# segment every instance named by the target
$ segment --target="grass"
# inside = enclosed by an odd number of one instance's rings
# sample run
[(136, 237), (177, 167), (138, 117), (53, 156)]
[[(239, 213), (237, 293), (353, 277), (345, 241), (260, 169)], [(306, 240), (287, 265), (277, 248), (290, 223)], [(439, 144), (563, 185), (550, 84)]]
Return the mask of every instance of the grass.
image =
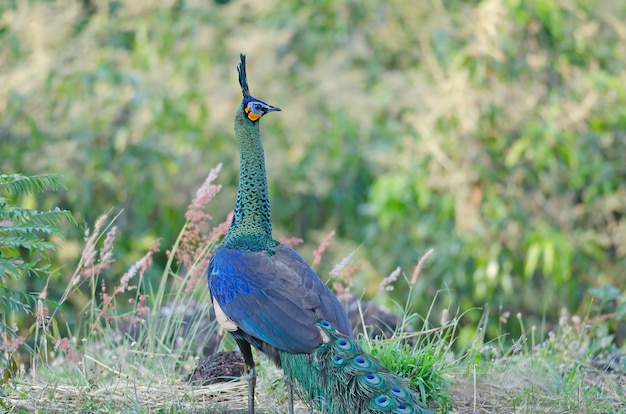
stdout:
[[(601, 413), (619, 412), (625, 408), (624, 397), (625, 371), (614, 371), (593, 364), (593, 337), (577, 317), (564, 317), (556, 332), (549, 335), (546, 341), (533, 345), (529, 337), (521, 340), (529, 346), (503, 348), (495, 344), (482, 344), (479, 337), (482, 328), (477, 329), (477, 342), (458, 359), (449, 349), (456, 320), (427, 344), (418, 340), (413, 346), (400, 341), (372, 341), (370, 350), (390, 368), (409, 376), (416, 382), (418, 389), (437, 403), (440, 412), (514, 413), (521, 412), (545, 413), (558, 412)], [(14, 412), (55, 412), (59, 411), (88, 412), (211, 412), (222, 410), (245, 410), (246, 383), (242, 380), (203, 387), (193, 387), (181, 382), (182, 374), (190, 372), (195, 365), (195, 358), (175, 349), (160, 354), (143, 350), (137, 342), (122, 341), (118, 343), (100, 338), (87, 344), (78, 363), (68, 361), (61, 355), (40, 366), (36, 376), (19, 378), (4, 387), (3, 404)], [(285, 412), (285, 394), (281, 373), (262, 356), (259, 360), (259, 378), (257, 404), (267, 412)], [(308, 412), (305, 403), (297, 402), (298, 412)]]
[(512, 347), (504, 348), (496, 344), (483, 344), (478, 340), (475, 347), (465, 354), (464, 358), (452, 366), (451, 391), (459, 412), (527, 412), (540, 413), (563, 412), (597, 413), (621, 412), (626, 408), (624, 390), (626, 371), (614, 371), (603, 365), (591, 363), (599, 352), (598, 341), (607, 345), (612, 338), (598, 337), (592, 332), (593, 328), (576, 316), (563, 315), (556, 332), (549, 332), (546, 340), (535, 344), (533, 337), (521, 337)]
[[(209, 338), (218, 338), (215, 347), (219, 349), (234, 348), (233, 342), (221, 337), (210, 313), (208, 290), (203, 282), (207, 258), (226, 227), (221, 223), (210, 231), (211, 216), (193, 213), (203, 210), (220, 188), (212, 184), (220, 170), (214, 170), (189, 207), (188, 221), (175, 244), (168, 252), (169, 260), (167, 268), (156, 286), (142, 279), (157, 249), (155, 245), (136, 263), (132, 265), (117, 287), (107, 287), (101, 275), (108, 267), (117, 229), (104, 215), (86, 235), (82, 258), (69, 280), (60, 305), (74, 294), (90, 297), (78, 322), (64, 325), (61, 311), (48, 311), (40, 301), (35, 324), (23, 344), (32, 347), (29, 370), (22, 364), (17, 371), (6, 369), (0, 393), (0, 405), (9, 412), (117, 412), (150, 413), (224, 412), (245, 410), (247, 386), (243, 380), (200, 387), (188, 385), (182, 379), (193, 370)], [(503, 314), (494, 322), (487, 311), (483, 312), (470, 346), (462, 350), (454, 349), (459, 326), (467, 311), (449, 319), (447, 311), (438, 319), (429, 313), (423, 318), (408, 311), (411, 301), (415, 300), (417, 278), (424, 263), (422, 259), (409, 280), (384, 280), (385, 285), (406, 283), (409, 291), (401, 325), (392, 338), (383, 340), (362, 337), (363, 346), (391, 369), (411, 379), (415, 387), (439, 412), (508, 413), (514, 412), (551, 413), (555, 412), (610, 413), (625, 410), (626, 361), (606, 327), (606, 318), (588, 319), (563, 313), (555, 330), (546, 332), (534, 326), (527, 327), (521, 315), (516, 315), (523, 335), (512, 340), (506, 332), (489, 341), (485, 336), (491, 322), (496, 323), (501, 331), (510, 315)], [(281, 372), (263, 357), (258, 357), (257, 406), (264, 412), (286, 412), (286, 394)], [(7, 360), (15, 360), (20, 349), (3, 346)], [(450, 300), (449, 291), (442, 291), (433, 300), (431, 309), (437, 309), (436, 301)], [(297, 412), (309, 412), (305, 402), (296, 401)], [(413, 332), (404, 328), (420, 326), (421, 331)], [(184, 312), (192, 308), (191, 317)]]

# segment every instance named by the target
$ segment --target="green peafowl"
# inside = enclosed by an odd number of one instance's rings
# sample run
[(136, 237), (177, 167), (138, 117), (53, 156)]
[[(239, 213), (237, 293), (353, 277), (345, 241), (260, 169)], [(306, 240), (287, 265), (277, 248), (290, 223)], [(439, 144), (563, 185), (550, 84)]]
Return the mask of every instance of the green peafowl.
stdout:
[(432, 413), (420, 403), (417, 393), (411, 389), (407, 381), (387, 370), (375, 359), (364, 352), (353, 337), (350, 323), (339, 301), (301, 257), (293, 249), (273, 240), (268, 190), (263, 149), (260, 136), (259, 121), (264, 114), (282, 110), (251, 96), (247, 81), (245, 56), (241, 55), (238, 72), (244, 100), (235, 113), (234, 128), (240, 154), (240, 172), (238, 192), (232, 222), (222, 242), (212, 255), (208, 271), (208, 283), (218, 322), (235, 338), (244, 358), (248, 383), (248, 409), (250, 414), (254, 413), (254, 396), (256, 375), (251, 346), (264, 353), (285, 372), (289, 401), (289, 412), (293, 413), (293, 384), (299, 385), (299, 393), (310, 405), (326, 413)]

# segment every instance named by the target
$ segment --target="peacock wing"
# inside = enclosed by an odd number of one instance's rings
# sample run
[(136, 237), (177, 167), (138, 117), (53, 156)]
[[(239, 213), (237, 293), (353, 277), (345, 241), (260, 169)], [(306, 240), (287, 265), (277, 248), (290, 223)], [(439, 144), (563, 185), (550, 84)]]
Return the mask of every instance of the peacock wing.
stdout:
[(242, 331), (279, 349), (292, 353), (312, 353), (322, 342), (322, 336), (316, 324), (320, 319), (328, 320), (341, 332), (351, 336), (352, 332), (350, 323), (341, 305), (334, 295), (302, 258), (292, 249), (283, 245), (277, 245), (270, 256), (266, 251), (256, 252), (220, 247), (213, 254), (209, 271), (209, 287), (213, 298), (227, 317)]

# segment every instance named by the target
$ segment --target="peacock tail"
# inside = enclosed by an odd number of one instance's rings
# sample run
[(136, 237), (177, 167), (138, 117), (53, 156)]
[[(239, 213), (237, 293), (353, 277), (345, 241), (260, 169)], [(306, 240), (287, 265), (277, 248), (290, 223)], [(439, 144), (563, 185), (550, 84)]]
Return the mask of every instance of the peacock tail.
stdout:
[(325, 341), (310, 354), (296, 354), (285, 352), (280, 353), (281, 364), (287, 376), (299, 386), (298, 391), (302, 399), (309, 402), (311, 406), (325, 413), (335, 414), (356, 413), (434, 413), (420, 403), (418, 394), (412, 389), (407, 381), (387, 369), (376, 359), (364, 352), (355, 339), (337, 332), (329, 321), (322, 320), (317, 323)]

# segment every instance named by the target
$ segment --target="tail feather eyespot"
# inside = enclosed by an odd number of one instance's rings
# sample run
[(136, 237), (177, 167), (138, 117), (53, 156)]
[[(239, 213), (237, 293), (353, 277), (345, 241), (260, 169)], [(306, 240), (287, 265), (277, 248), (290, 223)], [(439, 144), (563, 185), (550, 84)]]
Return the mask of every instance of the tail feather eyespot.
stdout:
[(408, 390), (403, 387), (397, 386), (395, 386), (390, 389), (390, 393), (395, 397), (405, 399), (410, 398), (411, 394), (408, 391)]
[(370, 407), (374, 409), (381, 410), (387, 410), (391, 409), (394, 405), (394, 401), (389, 397), (386, 395), (382, 394), (377, 396), (370, 401)]
[(415, 409), (411, 406), (403, 403), (400, 403), (395, 407), (393, 411), (394, 413), (403, 414), (410, 414), (415, 413)]
[(340, 367), (344, 365), (346, 361), (344, 358), (338, 355), (336, 355), (330, 360), (332, 361), (332, 365), (336, 367)]
[(361, 369), (365, 370), (369, 370), (373, 369), (377, 366), (376, 365), (374, 360), (366, 356), (362, 355), (357, 355), (352, 361), (353, 365)]
[(342, 352), (347, 353), (353, 353), (357, 351), (356, 345), (355, 342), (347, 338), (339, 337), (334, 343), (336, 348)]
[(326, 332), (333, 333), (335, 332), (335, 330), (330, 322), (329, 322), (325, 320), (319, 320), (317, 324), (319, 328)]
[(368, 389), (373, 389), (371, 388), (382, 390), (384, 389), (385, 382), (383, 377), (377, 373), (370, 372), (363, 375), (357, 377), (358, 382), (363, 388)]

